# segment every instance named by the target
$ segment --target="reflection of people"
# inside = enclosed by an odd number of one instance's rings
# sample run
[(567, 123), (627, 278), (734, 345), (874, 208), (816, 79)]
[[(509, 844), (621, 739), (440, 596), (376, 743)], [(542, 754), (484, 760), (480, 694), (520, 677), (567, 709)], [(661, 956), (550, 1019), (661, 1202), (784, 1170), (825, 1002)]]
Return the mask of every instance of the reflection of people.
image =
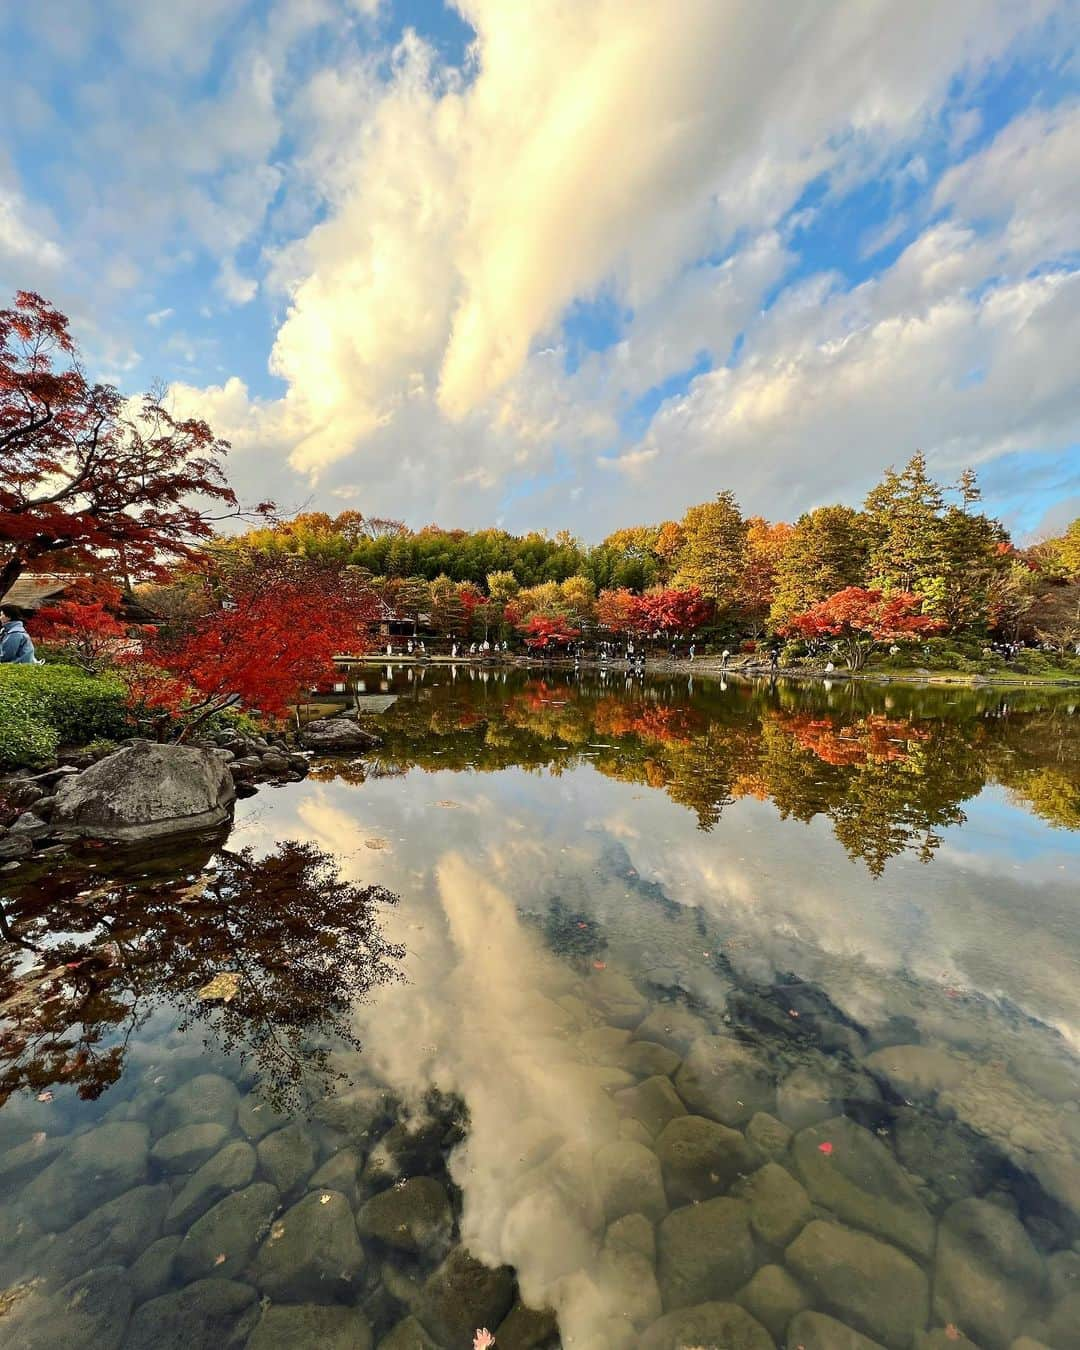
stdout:
[(0, 663), (9, 664), (34, 664), (36, 660), (33, 642), (23, 623), (21, 611), (9, 606), (0, 607)]

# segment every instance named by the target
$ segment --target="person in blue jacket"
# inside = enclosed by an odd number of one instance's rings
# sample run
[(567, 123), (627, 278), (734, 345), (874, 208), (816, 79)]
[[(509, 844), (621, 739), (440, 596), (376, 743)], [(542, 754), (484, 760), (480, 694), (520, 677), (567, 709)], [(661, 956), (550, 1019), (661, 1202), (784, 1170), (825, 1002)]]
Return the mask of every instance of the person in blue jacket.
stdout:
[(0, 664), (34, 664), (36, 659), (34, 646), (29, 634), (26, 630), (20, 612), (11, 607), (0, 607)]

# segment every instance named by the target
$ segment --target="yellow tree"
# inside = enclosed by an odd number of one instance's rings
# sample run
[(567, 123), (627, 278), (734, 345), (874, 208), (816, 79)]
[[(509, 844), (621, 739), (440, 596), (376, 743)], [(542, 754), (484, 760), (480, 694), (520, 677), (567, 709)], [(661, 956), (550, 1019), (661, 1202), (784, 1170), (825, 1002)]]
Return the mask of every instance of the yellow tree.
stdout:
[(786, 548), (793, 532), (793, 527), (785, 522), (771, 523), (758, 515), (747, 520), (746, 561), (737, 589), (737, 597), (740, 608), (748, 622), (753, 636), (758, 637), (764, 632), (770, 608), (775, 597), (777, 573)]
[(738, 583), (745, 563), (747, 527), (733, 493), (725, 489), (714, 501), (690, 507), (682, 520), (683, 544), (678, 555), (674, 583), (679, 588), (697, 587), (705, 597), (714, 601), (719, 609), (730, 607), (735, 601)]

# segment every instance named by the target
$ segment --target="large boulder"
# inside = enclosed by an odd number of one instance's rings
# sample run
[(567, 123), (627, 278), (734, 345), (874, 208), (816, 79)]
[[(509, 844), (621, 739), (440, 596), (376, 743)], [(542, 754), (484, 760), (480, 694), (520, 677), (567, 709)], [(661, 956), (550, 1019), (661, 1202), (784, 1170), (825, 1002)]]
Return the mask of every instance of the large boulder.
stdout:
[(838, 1224), (817, 1220), (810, 1223), (785, 1253), (785, 1263), (812, 1295), (814, 1301), (852, 1326), (894, 1350), (908, 1350), (916, 1334), (925, 1328), (929, 1312), (929, 1289), (926, 1275), (910, 1258), (892, 1246)]
[(174, 1233), (190, 1227), (203, 1214), (230, 1193), (248, 1186), (255, 1176), (256, 1156), (250, 1144), (234, 1139), (198, 1169), (189, 1179), (172, 1202), (166, 1216), (165, 1228), (167, 1233)]
[(170, 1199), (170, 1191), (167, 1185), (151, 1186), (135, 1186), (98, 1208), (64, 1232), (44, 1240), (34, 1253), (34, 1263), (52, 1280), (63, 1283), (86, 1271), (99, 1266), (130, 1263), (159, 1238)]
[(299, 739), (306, 748), (323, 754), (353, 753), (378, 747), (382, 743), (379, 737), (361, 728), (353, 721), (342, 718), (326, 718), (309, 721), (299, 733)]
[(723, 1194), (739, 1176), (753, 1171), (761, 1159), (741, 1133), (702, 1116), (684, 1115), (670, 1120), (655, 1141), (655, 1151), (661, 1165), (668, 1198), (673, 1206), (681, 1206)]
[(372, 1350), (372, 1333), (369, 1325), (358, 1309), (315, 1304), (275, 1305), (267, 1307), (245, 1350), (298, 1350), (302, 1347), (317, 1347), (321, 1350)]
[(211, 1276), (223, 1279), (238, 1278), (245, 1270), (278, 1207), (280, 1196), (277, 1188), (268, 1183), (259, 1182), (227, 1195), (192, 1224), (174, 1254), (175, 1268), (185, 1283)]
[(222, 1279), (204, 1279), (145, 1302), (133, 1313), (124, 1342), (124, 1350), (238, 1350), (245, 1345), (259, 1315), (255, 1292), (248, 1284)]
[(148, 1168), (148, 1131), (145, 1125), (133, 1122), (117, 1122), (105, 1124), (73, 1139), (59, 1156), (27, 1185), (22, 1196), (22, 1208), (33, 1216), (38, 1225), (48, 1231), (69, 1228), (75, 1221), (145, 1180)]
[(3, 1341), (6, 1350), (52, 1350), (56, 1347), (92, 1347), (96, 1350), (119, 1350), (132, 1306), (132, 1295), (122, 1266), (102, 1266), (80, 1276), (51, 1296), (46, 1297), (33, 1288), (28, 1297), (17, 1302), (11, 1316), (4, 1316)]
[(790, 1243), (811, 1218), (811, 1204), (806, 1191), (783, 1166), (770, 1162), (737, 1185), (732, 1193), (747, 1200), (750, 1206), (750, 1222), (755, 1235), (767, 1246), (775, 1248), (783, 1247)]
[(234, 782), (222, 758), (212, 751), (190, 747), (138, 741), (104, 758), (77, 776), (60, 782), (51, 826), (62, 835), (97, 838), (128, 842), (217, 828), (229, 821), (235, 797)]
[(357, 1222), (360, 1235), (373, 1237), (396, 1249), (415, 1254), (424, 1253), (443, 1244), (449, 1237), (453, 1222), (450, 1202), (443, 1184), (431, 1177), (414, 1177), (373, 1197), (361, 1208)]
[(360, 1282), (364, 1261), (353, 1216), (347, 1200), (339, 1192), (310, 1192), (273, 1224), (254, 1262), (253, 1273), (256, 1284), (274, 1302), (304, 1302), (331, 1303), (352, 1300)]
[(660, 1164), (655, 1154), (641, 1143), (619, 1140), (607, 1144), (597, 1151), (594, 1160), (594, 1170), (607, 1222), (611, 1223), (626, 1215), (639, 1212), (654, 1220), (661, 1218), (668, 1210)]
[(712, 1118), (729, 1127), (742, 1127), (759, 1111), (771, 1112), (775, 1105), (775, 1086), (768, 1068), (743, 1044), (726, 1036), (704, 1036), (695, 1041), (675, 1077), (675, 1087), (690, 1112)]
[(811, 1301), (806, 1292), (788, 1272), (778, 1265), (765, 1265), (758, 1269), (749, 1283), (735, 1297), (736, 1301), (769, 1330), (778, 1343), (782, 1343), (785, 1330), (793, 1317), (807, 1308)]
[(498, 1327), (509, 1312), (514, 1300), (514, 1278), (508, 1267), (491, 1268), (478, 1261), (461, 1245), (452, 1250), (443, 1264), (429, 1278), (425, 1285), (417, 1314), (427, 1331), (448, 1350), (470, 1350), (477, 1327)]
[(795, 1316), (789, 1324), (786, 1344), (789, 1350), (881, 1350), (880, 1343), (870, 1339), (832, 1318), (818, 1312), (804, 1311)]

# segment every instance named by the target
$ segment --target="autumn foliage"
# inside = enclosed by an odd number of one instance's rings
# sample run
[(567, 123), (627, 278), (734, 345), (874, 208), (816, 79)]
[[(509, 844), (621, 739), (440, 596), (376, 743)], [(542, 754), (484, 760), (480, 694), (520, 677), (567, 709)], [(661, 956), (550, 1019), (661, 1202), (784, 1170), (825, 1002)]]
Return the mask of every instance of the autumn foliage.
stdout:
[(558, 616), (535, 615), (520, 627), (526, 646), (533, 650), (544, 651), (566, 645), (576, 640), (580, 635), (580, 630), (571, 627), (566, 620)]
[[(38, 643), (57, 646), (81, 668), (89, 673), (97, 672), (113, 657), (122, 652), (131, 628), (120, 616), (121, 592), (117, 586), (88, 574), (69, 585), (62, 599), (41, 608), (35, 617), (34, 627)], [(141, 628), (138, 632), (147, 633), (149, 629)]]
[(152, 715), (154, 711), (179, 719), (186, 731), (233, 703), (274, 716), (282, 715), (300, 694), (332, 673), (335, 654), (361, 655), (369, 646), (368, 627), (375, 614), (375, 600), (369, 589), (349, 572), (299, 559), (282, 559), (273, 564), (239, 565), (224, 578), (208, 575), (207, 587), (226, 588), (222, 601), (184, 632), (152, 636), (124, 666), (132, 702)]
[(900, 642), (933, 635), (942, 631), (943, 622), (922, 614), (922, 597), (908, 591), (887, 596), (881, 591), (849, 586), (793, 617), (786, 628), (787, 634), (812, 639), (834, 639), (839, 641), (849, 669), (861, 668), (874, 641)]
[(0, 594), (4, 593), (23, 571), (61, 553), (67, 565), (100, 567), (107, 558), (121, 574), (154, 575), (168, 559), (190, 554), (192, 546), (211, 537), (215, 519), (238, 513), (237, 501), (223, 474), (222, 461), (228, 447), (202, 420), (174, 418), (157, 395), (126, 401), (115, 387), (87, 380), (65, 316), (37, 294), (19, 291), (13, 307), (0, 311)]

